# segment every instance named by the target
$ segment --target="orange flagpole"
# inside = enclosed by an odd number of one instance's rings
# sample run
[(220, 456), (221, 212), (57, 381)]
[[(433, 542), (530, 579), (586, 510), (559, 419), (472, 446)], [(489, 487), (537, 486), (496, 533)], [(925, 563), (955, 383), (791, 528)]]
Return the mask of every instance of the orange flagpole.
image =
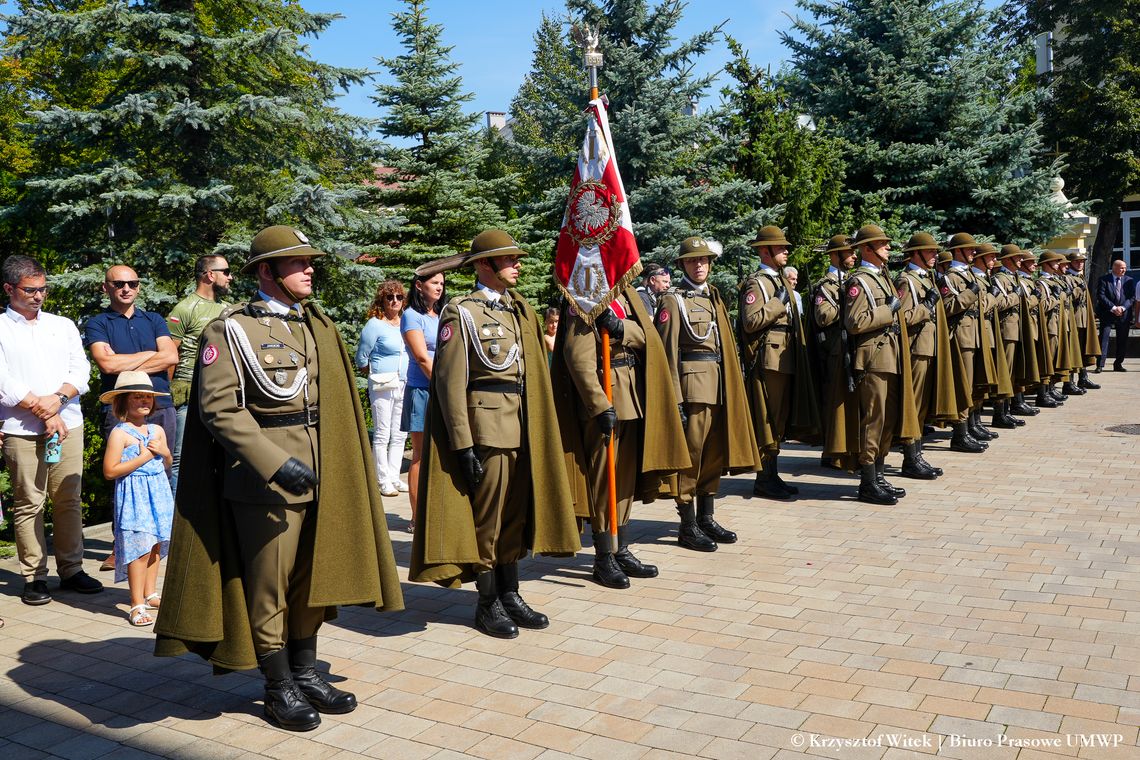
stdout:
[[(607, 449), (606, 463), (607, 469), (609, 533), (616, 539), (618, 524), (616, 489), (616, 475), (613, 436), (612, 431), (607, 437), (606, 445)], [(611, 353), (608, 329), (599, 329), (602, 345), (603, 369), (603, 386), (608, 400), (613, 407), (613, 393), (611, 373)]]

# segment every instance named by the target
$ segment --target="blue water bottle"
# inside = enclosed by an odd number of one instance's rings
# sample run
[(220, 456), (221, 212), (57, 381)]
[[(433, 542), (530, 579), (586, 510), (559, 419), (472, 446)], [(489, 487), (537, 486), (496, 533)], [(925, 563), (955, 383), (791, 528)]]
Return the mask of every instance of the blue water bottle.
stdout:
[(45, 445), (44, 462), (50, 464), (59, 463), (61, 456), (61, 443), (59, 433), (56, 432), (48, 439)]

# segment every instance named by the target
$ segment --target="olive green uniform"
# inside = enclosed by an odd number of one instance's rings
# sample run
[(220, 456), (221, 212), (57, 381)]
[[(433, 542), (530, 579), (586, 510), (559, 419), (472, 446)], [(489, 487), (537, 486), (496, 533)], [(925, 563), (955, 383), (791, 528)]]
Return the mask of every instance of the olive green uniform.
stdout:
[(203, 330), (199, 394), (200, 416), (204, 425), (225, 451), (221, 494), (233, 517), (240, 548), (245, 594), (255, 650), (259, 655), (282, 649), (288, 640), (314, 637), (325, 617), (325, 607), (308, 607), (319, 490), (297, 496), (268, 481), (291, 458), (297, 459), (320, 476), (317, 428), (319, 417), (319, 363), (312, 332), (294, 309), (285, 314), (274, 313), (269, 302), (258, 300), (245, 307), (238, 305), (226, 310)]
[[(999, 320), (1001, 345), (1006, 357), (1007, 363), (1012, 375), (1015, 364), (1017, 347), (1021, 339), (1021, 292), (1016, 274), (1002, 266), (990, 278), (1000, 291), (994, 298)], [(1016, 383), (1017, 378), (1010, 378)]]
[[(643, 359), (647, 335), (634, 319), (623, 319), (624, 334), (620, 341), (610, 338), (611, 362), (612, 404), (606, 396), (602, 383), (602, 350), (600, 333), (566, 308), (562, 317), (568, 326), (564, 333), (563, 358), (577, 393), (586, 444), (589, 510), (592, 530), (597, 533), (611, 531), (608, 504), (609, 493), (606, 438), (597, 426), (596, 417), (612, 406), (616, 412), (617, 424), (613, 431), (616, 497), (619, 526), (628, 524), (638, 476), (639, 450), (638, 422), (645, 414), (638, 388), (637, 366)], [(613, 299), (626, 314), (632, 313), (632, 307), (623, 293)]]
[[(962, 364), (966, 386), (964, 390), (966, 397), (973, 397), (976, 371), (977, 353), (981, 347), (979, 336), (979, 308), (981, 304), (981, 293), (970, 290), (969, 285), (975, 280), (968, 266), (956, 261), (951, 264), (945, 276), (945, 286), (941, 292), (950, 326), (951, 339), (957, 344), (962, 357)], [(971, 410), (967, 408), (961, 412), (961, 420), (966, 420)]]
[(726, 452), (720, 436), (711, 433), (726, 426), (722, 342), (713, 301), (708, 285), (697, 286), (684, 277), (680, 284), (665, 291), (659, 299), (656, 324), (663, 343), (677, 398), (683, 401), (688, 419), (685, 434), (692, 467), (679, 473), (677, 503), (692, 502), (696, 496), (712, 495), (717, 493), (722, 472), (727, 467)]
[[(747, 383), (759, 385), (753, 391), (764, 394), (766, 401), (767, 420), (754, 420), (755, 427), (765, 424), (769, 427), (774, 448), (766, 453), (778, 455), (780, 442), (784, 439), (791, 406), (792, 383), (795, 377), (796, 362), (792, 343), (793, 319), (798, 319), (787, 284), (776, 270), (764, 266), (750, 276), (744, 284), (741, 307), (741, 318), (746, 346), (759, 338), (754, 350), (756, 355), (745, 357), (746, 364), (751, 370), (745, 379)], [(780, 287), (789, 292), (789, 301), (786, 305), (775, 296)]]
[(911, 370), (918, 420), (922, 424), (930, 417), (935, 379), (934, 368), (936, 353), (936, 325), (934, 321), (934, 312), (922, 302), (934, 287), (931, 274), (909, 263), (894, 281), (902, 303), (899, 313), (906, 323), (910, 342)]
[(859, 464), (866, 465), (881, 461), (888, 452), (899, 425), (899, 392), (901, 352), (898, 315), (891, 311), (890, 304), (896, 293), (892, 284), (879, 268), (863, 264), (852, 272), (846, 292), (846, 329), (855, 342), (853, 371), (857, 374), (861, 429)]
[(499, 295), (482, 287), (464, 297), (453, 299), (442, 311), (433, 371), (438, 402), (452, 451), (474, 447), (485, 473), (471, 498), (478, 553), (477, 572), (516, 562), (526, 554), (524, 535), (532, 490), (528, 451), (523, 445), (523, 425), (524, 361), (520, 323), (510, 293)]

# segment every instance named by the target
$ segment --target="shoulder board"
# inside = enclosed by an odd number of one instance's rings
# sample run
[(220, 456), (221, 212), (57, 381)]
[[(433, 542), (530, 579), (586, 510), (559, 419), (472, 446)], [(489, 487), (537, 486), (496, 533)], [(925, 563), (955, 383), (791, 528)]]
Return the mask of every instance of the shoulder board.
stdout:
[(244, 302), (228, 305), (218, 316), (219, 319), (225, 319), (230, 317), (236, 313), (242, 312), (248, 304)]

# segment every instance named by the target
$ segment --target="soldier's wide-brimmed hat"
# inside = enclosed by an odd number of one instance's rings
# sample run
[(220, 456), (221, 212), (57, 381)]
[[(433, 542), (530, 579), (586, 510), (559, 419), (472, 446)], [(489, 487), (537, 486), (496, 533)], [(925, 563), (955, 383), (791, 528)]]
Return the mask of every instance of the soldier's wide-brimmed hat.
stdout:
[(998, 259), (1002, 261), (1011, 258), (1027, 255), (1031, 255), (1021, 249), (1015, 244), (1006, 244), (1001, 247)]
[(1071, 262), (1079, 261), (1083, 261), (1087, 260), (1087, 255), (1081, 251), (1074, 251), (1068, 254), (1068, 260)]
[(875, 242), (891, 242), (891, 238), (885, 234), (883, 230), (878, 226), (873, 224), (866, 224), (859, 228), (856, 232), (851, 242), (853, 248), (863, 244)]
[(674, 260), (677, 261), (688, 258), (695, 258), (705, 256), (712, 258), (717, 258), (720, 254), (720, 246), (715, 242), (700, 236), (691, 236), (684, 239), (680, 244), (678, 252)]
[(986, 242), (978, 243), (976, 254), (979, 258), (988, 255), (995, 254), (999, 251), (990, 243)]
[(952, 250), (969, 247), (978, 247), (978, 243), (971, 234), (964, 232), (960, 232), (954, 234), (950, 239), (946, 247), (947, 250)]
[(925, 232), (915, 232), (907, 241), (902, 250), (905, 253), (917, 250), (923, 250), (928, 249), (941, 250), (940, 246), (933, 236)]
[(791, 243), (787, 240), (782, 229), (775, 225), (768, 225), (760, 228), (754, 240), (750, 241), (749, 245), (752, 247), (777, 246), (786, 246), (790, 247)]
[(1039, 263), (1049, 263), (1054, 262), (1067, 261), (1066, 257), (1059, 253), (1047, 249), (1038, 259)]
[(416, 268), (415, 275), (422, 277), (431, 277), (439, 273), (461, 268), (478, 260), (506, 255), (527, 256), (527, 252), (520, 248), (510, 233), (497, 229), (489, 229), (482, 232), (473, 239), (468, 251), (443, 257), (423, 264)]
[(950, 263), (953, 259), (953, 255), (948, 249), (944, 249), (939, 252), (937, 260), (937, 263), (941, 264)]
[(156, 391), (148, 374), (144, 372), (135, 370), (129, 370), (120, 373), (117, 378), (114, 389), (103, 393), (98, 397), (101, 403), (110, 403), (113, 398), (120, 395), (132, 393), (145, 393), (157, 396), (169, 396), (169, 393)]
[(244, 275), (252, 272), (260, 262), (270, 259), (300, 256), (317, 257), (326, 255), (324, 252), (312, 247), (304, 233), (288, 225), (276, 225), (264, 229), (255, 236), (250, 246), (250, 257), (240, 270)]
[(846, 235), (840, 234), (830, 238), (824, 253), (830, 254), (835, 253), (840, 253), (853, 250), (850, 237)]

